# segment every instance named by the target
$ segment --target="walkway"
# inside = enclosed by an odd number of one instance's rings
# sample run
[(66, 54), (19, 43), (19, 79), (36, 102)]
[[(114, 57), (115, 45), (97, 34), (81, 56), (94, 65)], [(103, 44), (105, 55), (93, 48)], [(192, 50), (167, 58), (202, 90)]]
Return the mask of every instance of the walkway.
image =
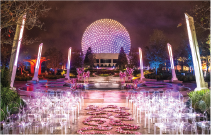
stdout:
[[(80, 110), (80, 114), (76, 121), (76, 123), (72, 124), (70, 128), (68, 129), (67, 133), (70, 134), (77, 134), (77, 130), (78, 130), (84, 127), (89, 127), (81, 122), (83, 121), (90, 115), (87, 115), (88, 110), (83, 110), (89, 105), (95, 105), (100, 107), (104, 107), (108, 105), (116, 105), (119, 107), (127, 107), (126, 102), (126, 100), (127, 90), (87, 90), (85, 91), (84, 92), (84, 104), (81, 111)], [(21, 87), (25, 87), (26, 91), (21, 92), (19, 93), (23, 99), (27, 99), (29, 94), (26, 94), (28, 89), (28, 91), (29, 91), (41, 88), (42, 89), (51, 89), (55, 90), (62, 89), (62, 90), (69, 89), (68, 87), (45, 87), (49, 85), (47, 84), (41, 86), (40, 84), (28, 84), (28, 86), (25, 85), (25, 83), (15, 82), (15, 87), (17, 88)], [(140, 126), (140, 129), (138, 130), (137, 131), (143, 134), (149, 134), (147, 128), (144, 128), (144, 114), (142, 114), (142, 119), (141, 123), (140, 120), (139, 116), (138, 118), (131, 115), (131, 117), (134, 117), (134, 121), (127, 121), (123, 123), (134, 124)], [(113, 126), (113, 129), (109, 131), (112, 134), (117, 134), (117, 132), (115, 132), (116, 127), (119, 127), (117, 126)], [(54, 130), (54, 134), (60, 134), (65, 132), (60, 130), (61, 129), (56, 130), (58, 129)], [(154, 134), (154, 127), (152, 123), (151, 126), (150, 134)], [(187, 95), (187, 91), (184, 91), (180, 93), (184, 94), (182, 95)], [(132, 114), (133, 113), (132, 110), (130, 110), (126, 111)], [(150, 88), (144, 88), (147, 90), (152, 89)], [(156, 133), (159, 134), (159, 128)], [(40, 133), (42, 134), (43, 132), (41, 131)], [(160, 89), (158, 88), (153, 88), (156, 89)], [(108, 120), (106, 120), (107, 122), (108, 125)]]

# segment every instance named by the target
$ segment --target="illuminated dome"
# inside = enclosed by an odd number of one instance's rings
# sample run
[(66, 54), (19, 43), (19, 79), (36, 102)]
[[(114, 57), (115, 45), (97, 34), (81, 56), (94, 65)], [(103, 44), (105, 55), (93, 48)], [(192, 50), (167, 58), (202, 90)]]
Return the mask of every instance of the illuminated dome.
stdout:
[(131, 45), (130, 37), (128, 32), (124, 26), (118, 22), (114, 20), (110, 19), (101, 19), (94, 22), (86, 28), (82, 38), (82, 50), (84, 54), (85, 55), (87, 51), (88, 47), (91, 47), (93, 53), (118, 53), (120, 52), (120, 48), (123, 47), (126, 54), (129, 54), (130, 49)]

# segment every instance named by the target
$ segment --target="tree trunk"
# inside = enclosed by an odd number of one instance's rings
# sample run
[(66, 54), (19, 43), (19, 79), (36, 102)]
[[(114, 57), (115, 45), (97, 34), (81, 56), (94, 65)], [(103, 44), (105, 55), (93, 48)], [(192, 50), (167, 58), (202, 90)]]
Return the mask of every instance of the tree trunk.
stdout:
[(16, 28), (16, 31), (15, 36), (13, 42), (11, 55), (10, 59), (9, 68), (9, 74), (8, 78), (9, 80), (7, 81), (11, 82), (11, 80), (13, 69), (15, 59), (16, 55), (17, 47), (19, 39), (20, 31), (22, 23), (22, 19), (24, 18), (20, 17), (18, 20)]

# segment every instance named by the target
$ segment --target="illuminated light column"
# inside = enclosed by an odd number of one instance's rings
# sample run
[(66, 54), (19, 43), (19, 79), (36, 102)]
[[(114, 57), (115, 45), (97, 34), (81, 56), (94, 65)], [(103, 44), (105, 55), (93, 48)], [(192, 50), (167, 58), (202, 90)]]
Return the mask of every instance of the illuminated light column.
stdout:
[(140, 79), (142, 80), (146, 77), (144, 77), (143, 66), (143, 61), (142, 54), (142, 50), (139, 46), (139, 51), (140, 63), (141, 77)]
[(19, 55), (20, 47), (23, 35), (24, 25), (25, 25), (26, 15), (24, 15), (22, 20), (22, 24), (20, 30), (20, 34), (19, 35), (17, 48), (16, 53), (15, 60), (14, 61), (12, 73), (10, 87), (14, 88), (13, 87), (13, 86), (16, 74), (17, 67), (17, 63)]
[(175, 81), (179, 80), (177, 79), (174, 67), (174, 62), (173, 57), (172, 48), (170, 44), (168, 42), (167, 45), (170, 59), (172, 74), (172, 82)]
[(71, 54), (71, 46), (68, 51), (68, 56), (67, 67), (67, 71), (65, 79), (66, 77), (69, 81), (70, 78), (69, 77), (70, 68)]
[(32, 80), (37, 81), (38, 83), (39, 79), (38, 77), (39, 67), (41, 70), (40, 66), (41, 68), (40, 64), (41, 66), (40, 62), (42, 50), (43, 44), (42, 42), (39, 46), (38, 54), (36, 64), (34, 76)]
[(194, 22), (193, 17), (189, 16), (186, 12), (185, 15), (187, 27), (188, 34), (189, 40), (192, 56), (193, 63), (195, 72), (195, 75), (197, 87), (196, 86), (195, 91), (203, 90), (204, 89), (208, 89), (204, 80), (203, 74), (202, 71), (201, 61), (200, 56), (198, 44), (196, 36)]

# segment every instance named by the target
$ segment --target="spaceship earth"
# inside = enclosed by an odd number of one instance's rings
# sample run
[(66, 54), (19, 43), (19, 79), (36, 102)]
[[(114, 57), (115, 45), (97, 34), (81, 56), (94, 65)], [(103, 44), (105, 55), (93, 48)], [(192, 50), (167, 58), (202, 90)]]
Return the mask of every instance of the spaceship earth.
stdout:
[(84, 56), (86, 53), (88, 48), (91, 47), (93, 53), (119, 53), (121, 48), (122, 46), (126, 54), (129, 54), (130, 49), (131, 45), (131, 42), (129, 34), (125, 27), (123, 25), (116, 21), (111, 19), (101, 19), (94, 22), (86, 28), (82, 38), (82, 49)]

